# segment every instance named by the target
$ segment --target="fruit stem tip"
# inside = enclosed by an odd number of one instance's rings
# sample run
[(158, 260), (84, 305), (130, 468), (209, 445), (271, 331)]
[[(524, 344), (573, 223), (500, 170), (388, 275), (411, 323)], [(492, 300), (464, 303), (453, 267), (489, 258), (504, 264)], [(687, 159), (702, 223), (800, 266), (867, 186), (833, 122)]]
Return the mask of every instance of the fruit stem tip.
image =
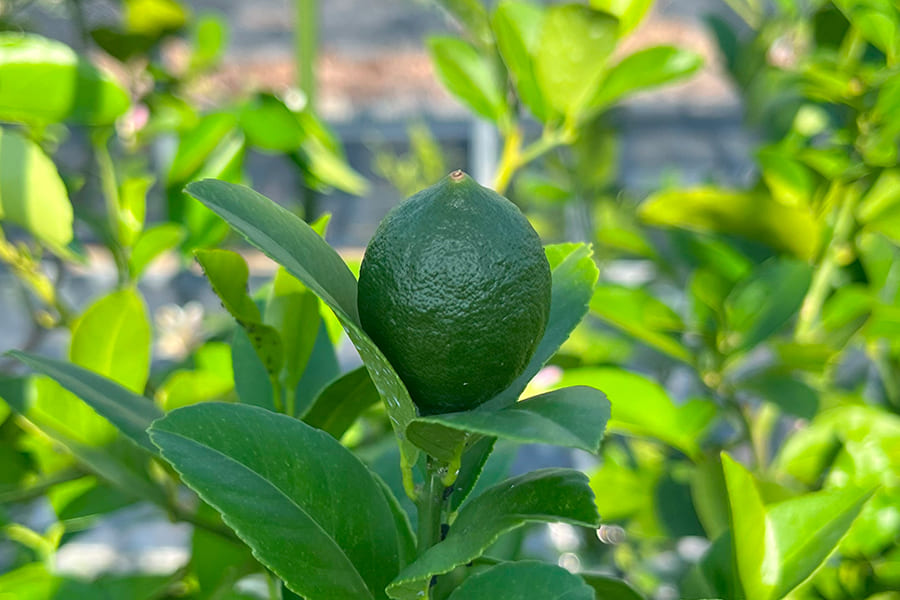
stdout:
[(464, 178), (466, 174), (461, 170), (457, 169), (450, 173), (449, 178), (455, 182), (459, 182)]

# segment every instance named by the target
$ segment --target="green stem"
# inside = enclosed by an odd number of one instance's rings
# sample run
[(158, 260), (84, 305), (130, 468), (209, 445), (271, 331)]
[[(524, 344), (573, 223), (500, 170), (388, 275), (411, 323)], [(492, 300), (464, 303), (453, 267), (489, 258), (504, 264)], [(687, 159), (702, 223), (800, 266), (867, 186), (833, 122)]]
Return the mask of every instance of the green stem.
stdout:
[(285, 414), (292, 417), (296, 417), (296, 386), (288, 386), (284, 388)]
[(298, 83), (299, 87), (306, 97), (307, 106), (310, 110), (314, 110), (316, 93), (315, 70), (315, 64), (318, 42), (318, 0), (297, 0), (296, 7), (297, 22), (296, 27), (296, 60)]
[(545, 131), (539, 139), (523, 148), (522, 143), (522, 134), (519, 127), (509, 127), (493, 187), (496, 192), (500, 194), (505, 193), (514, 174), (520, 169), (560, 145), (571, 143), (574, 137), (570, 128)]
[(418, 517), (417, 546), (417, 552), (419, 556), (441, 540), (441, 529), (444, 498), (444, 487), (439, 469), (433, 460), (429, 456), (425, 483), (417, 504)]
[(795, 340), (800, 341), (810, 341), (815, 324), (818, 319), (824, 304), (832, 288), (833, 280), (839, 268), (839, 254), (849, 240), (854, 228), (854, 213), (859, 197), (858, 191), (852, 188), (848, 188), (844, 199), (839, 208), (831, 239), (822, 259), (815, 272), (808, 292), (802, 303), (795, 331)]
[(73, 467), (59, 472), (40, 480), (25, 488), (11, 490), (0, 494), (0, 503), (22, 502), (36, 498), (43, 495), (53, 486), (79, 479), (87, 475), (85, 471), (77, 467)]
[(107, 147), (108, 133), (104, 132), (94, 136), (94, 151), (98, 167), (102, 190), (105, 201), (106, 216), (109, 233), (109, 249), (114, 259), (117, 269), (119, 287), (124, 286), (130, 278), (130, 271), (128, 267), (128, 260), (121, 242), (119, 227), (120, 218), (119, 214), (121, 205), (114, 163)]

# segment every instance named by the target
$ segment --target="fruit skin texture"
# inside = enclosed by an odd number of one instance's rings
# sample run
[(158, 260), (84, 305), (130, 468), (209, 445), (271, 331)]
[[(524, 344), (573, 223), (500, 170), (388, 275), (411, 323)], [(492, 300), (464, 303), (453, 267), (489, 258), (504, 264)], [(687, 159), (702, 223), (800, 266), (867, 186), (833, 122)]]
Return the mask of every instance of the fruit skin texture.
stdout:
[(542, 336), (548, 319), (551, 293), (551, 273), (539, 236), (514, 204), (476, 182), (458, 170), (435, 185), (416, 194), (394, 208), (380, 224), (368, 246), (359, 272), (358, 307), (362, 326), (396, 369), (422, 414), (434, 414), (472, 409), (502, 391), (525, 369)]

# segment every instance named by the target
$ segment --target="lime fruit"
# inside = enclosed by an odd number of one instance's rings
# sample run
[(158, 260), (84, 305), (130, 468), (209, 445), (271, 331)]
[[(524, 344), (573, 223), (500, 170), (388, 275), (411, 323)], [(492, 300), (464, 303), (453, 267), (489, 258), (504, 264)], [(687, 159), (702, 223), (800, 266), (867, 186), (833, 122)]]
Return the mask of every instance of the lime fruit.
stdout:
[(455, 171), (433, 186), (419, 192), (394, 208), (382, 221), (367, 248), (360, 270), (357, 304), (362, 325), (394, 367), (423, 415), (471, 409), (495, 396), (524, 371), (542, 336), (549, 316), (551, 292), (551, 272), (538, 235), (515, 205), (492, 190), (482, 187), (461, 171)]

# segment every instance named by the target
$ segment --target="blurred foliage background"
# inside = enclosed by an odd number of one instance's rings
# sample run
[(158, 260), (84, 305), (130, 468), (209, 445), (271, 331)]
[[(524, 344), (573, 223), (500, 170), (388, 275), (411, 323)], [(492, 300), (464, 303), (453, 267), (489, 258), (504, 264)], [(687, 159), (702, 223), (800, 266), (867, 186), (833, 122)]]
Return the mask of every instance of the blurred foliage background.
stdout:
[[(588, 472), (604, 526), (589, 535), (567, 525), (532, 526), (502, 537), (490, 553), (494, 559), (536, 557), (578, 572), (615, 574), (632, 585), (599, 598), (900, 599), (900, 262), (900, 6), (890, 0), (722, 0), (702, 26), (716, 45), (706, 52), (654, 41), (652, 0), (593, 0), (576, 4), (445, 0), (428, 5), (427, 31), (411, 34), (419, 53), (386, 65), (374, 78), (439, 81), (445, 91), (427, 101), (463, 113), (468, 146), (439, 122), (410, 110), (393, 138), (377, 132), (364, 141), (365, 159), (349, 155), (341, 141), (357, 122), (328, 123), (322, 112), (338, 112), (325, 84), (317, 2), (297, 0), (276, 44), (293, 44), (287, 70), (249, 62), (236, 72), (223, 62), (232, 31), (248, 27), (207, 11), (213, 3), (152, 0), (108, 2), (4, 0), (0, 5), (0, 282), (6, 307), (3, 347), (53, 353), (150, 398), (163, 410), (212, 399), (269, 405), (303, 418), (321, 394), (354, 393), (362, 400), (335, 434), (398, 490), (397, 449), (370, 381), (329, 313), (306, 288), (232, 239), (224, 222), (182, 191), (186, 183), (207, 177), (252, 184), (305, 218), (356, 261), (368, 233), (347, 223), (375, 223), (389, 206), (466, 162), (475, 175), (522, 207), (547, 242), (590, 241), (598, 272), (587, 319), (530, 385), (532, 393), (580, 383), (604, 390), (614, 409), (601, 456), (497, 444), (479, 486), (537, 466), (565, 464)], [(48, 376), (26, 375), (17, 362), (5, 356), (0, 364), (0, 598), (276, 598), (246, 548), (223, 535), (219, 517), (195, 502), (160, 463), (136, 450), (107, 422)], [(666, 164), (634, 165), (620, 131), (634, 102), (662, 103), (654, 89), (681, 85), (706, 73), (712, 60), (738, 101), (753, 168), (730, 177), (678, 172)], [(124, 565), (95, 555), (92, 567), (75, 558), (110, 523), (165, 550), (159, 560)], [(255, 313), (226, 313), (201, 308), (214, 295), (196, 274), (193, 256), (241, 289), (250, 282)], [(285, 365), (268, 373), (248, 333), (263, 331), (285, 343)], [(242, 258), (215, 264), (209, 249), (224, 245), (240, 249)], [(653, 173), (649, 185), (623, 186), (622, 172)], [(45, 29), (62, 19), (73, 36), (59, 42)], [(684, 102), (711, 111), (699, 86)], [(367, 95), (363, 71), (346, 74)], [(180, 285), (187, 290), (170, 299), (160, 290)], [(151, 315), (147, 297), (167, 297)], [(386, 105), (405, 100), (388, 89)], [(427, 3), (405, 2), (410, 15)]]

